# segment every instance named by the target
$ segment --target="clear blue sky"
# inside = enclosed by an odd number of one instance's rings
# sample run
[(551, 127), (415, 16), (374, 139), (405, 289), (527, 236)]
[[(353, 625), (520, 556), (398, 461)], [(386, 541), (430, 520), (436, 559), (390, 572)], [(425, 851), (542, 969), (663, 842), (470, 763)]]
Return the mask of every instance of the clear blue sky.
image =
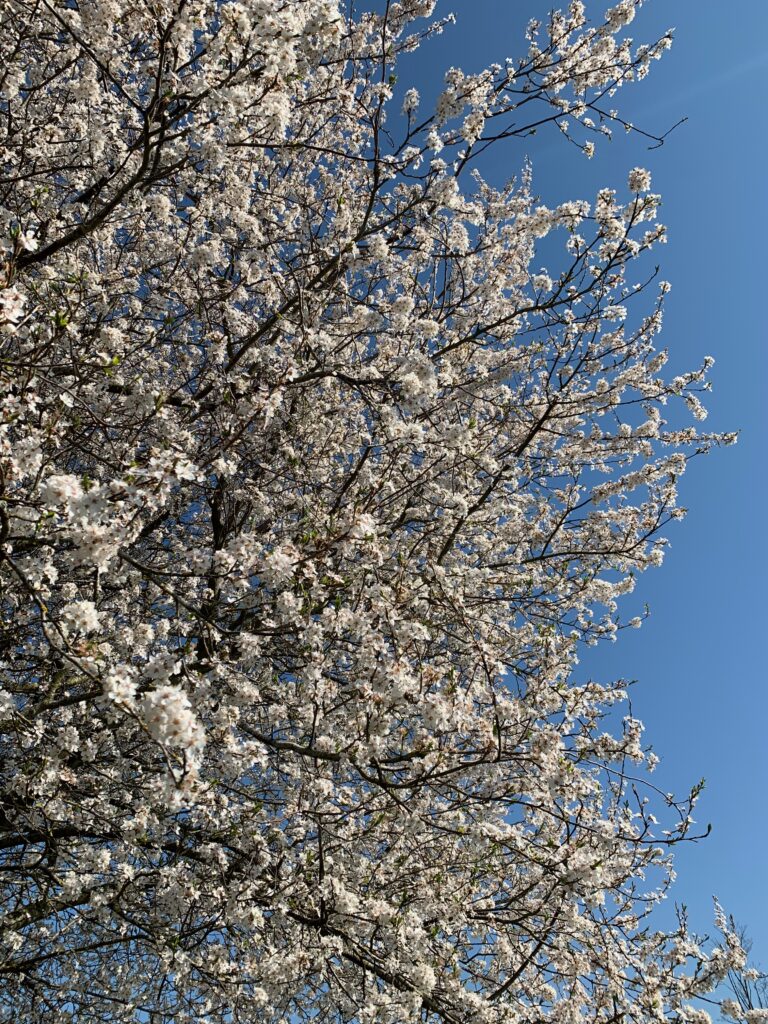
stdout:
[[(591, 651), (582, 664), (584, 675), (634, 678), (633, 712), (646, 723), (646, 736), (662, 759), (654, 780), (661, 789), (682, 794), (703, 775), (707, 783), (696, 818), (714, 829), (707, 841), (679, 848), (675, 899), (689, 905), (692, 923), (702, 932), (711, 929), (713, 893), (746, 926), (754, 940), (754, 956), (768, 970), (768, 743), (768, 694), (763, 648), (768, 640), (766, 545), (758, 535), (766, 514), (768, 335), (765, 325), (768, 158), (766, 119), (768, 64), (768, 0), (649, 0), (631, 27), (636, 41), (652, 41), (670, 26), (676, 29), (674, 46), (643, 83), (623, 89), (615, 104), (630, 121), (659, 135), (685, 115), (688, 119), (659, 150), (648, 152), (640, 137), (629, 135), (601, 145), (590, 162), (552, 133), (499, 147), (482, 171), (498, 183), (516, 173), (526, 155), (533, 159), (535, 191), (547, 205), (569, 198), (592, 198), (600, 185), (624, 190), (628, 169), (639, 164), (653, 171), (653, 188), (664, 196), (662, 220), (669, 227), (669, 244), (657, 251), (663, 278), (672, 281), (661, 344), (669, 349), (672, 372), (696, 367), (706, 353), (716, 357), (707, 428), (742, 431), (738, 445), (693, 462), (682, 486), (682, 503), (690, 509), (687, 519), (667, 532), (672, 544), (663, 568), (645, 573), (624, 611), (628, 617), (648, 601), (652, 614), (641, 630), (624, 630), (615, 644)], [(459, 22), (400, 65), (398, 89), (417, 84), (425, 97), (438, 91), (444, 70), (453, 64), (468, 72), (525, 52), (524, 25), (530, 17), (543, 16), (554, 4), (537, 0), (444, 0), (437, 13), (455, 10)], [(587, 0), (588, 13), (599, 18), (607, 4)]]

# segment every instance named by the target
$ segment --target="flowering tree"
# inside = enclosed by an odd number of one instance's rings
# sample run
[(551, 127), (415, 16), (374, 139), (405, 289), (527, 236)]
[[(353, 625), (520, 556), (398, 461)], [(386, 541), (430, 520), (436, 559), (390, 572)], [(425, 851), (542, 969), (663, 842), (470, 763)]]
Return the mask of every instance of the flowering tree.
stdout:
[[(414, 89), (392, 110), (396, 60), (439, 29), (432, 0), (400, 0), (353, 13), (325, 0), (3, 0), (2, 54), (0, 544), (2, 630), (0, 712), (0, 1014), (27, 1022), (443, 1021), (447, 1024), (703, 1021), (691, 1002), (744, 962), (740, 943), (720, 913), (721, 945), (699, 945), (683, 920), (667, 935), (647, 920), (671, 880), (670, 847), (689, 836), (694, 798), (659, 801), (669, 819), (658, 829), (640, 722), (620, 715), (625, 686), (579, 680), (578, 649), (616, 635), (617, 601), (664, 552), (660, 531), (680, 515), (675, 488), (689, 456), (727, 439), (697, 432), (707, 365), (667, 380), (656, 344), (663, 295), (642, 261), (664, 235), (647, 171), (632, 169), (627, 189), (548, 208), (533, 198), (529, 170), (499, 190), (481, 179), (475, 162), (487, 148), (549, 124), (587, 152), (621, 118), (609, 99), (624, 82), (642, 77), (671, 41), (636, 47), (624, 34), (641, 0), (624, 0), (592, 23), (578, 0), (530, 33), (528, 55), (470, 76), (451, 68), (434, 110), (422, 112)], [(564, 255), (549, 272), (533, 270), (544, 237)]]

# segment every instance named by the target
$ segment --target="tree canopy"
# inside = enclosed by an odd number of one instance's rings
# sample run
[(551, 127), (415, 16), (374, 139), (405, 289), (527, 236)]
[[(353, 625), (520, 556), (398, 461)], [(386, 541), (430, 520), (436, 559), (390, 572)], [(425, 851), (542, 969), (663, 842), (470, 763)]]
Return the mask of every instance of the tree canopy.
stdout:
[[(622, 0), (603, 15), (577, 2), (530, 29), (524, 55), (470, 75), (452, 67), (433, 110), (395, 78), (398, 59), (443, 29), (430, 0), (343, 5), (312, 0), (3, 0), (0, 40), (0, 616), (0, 1015), (25, 1022), (317, 1022), (487, 1024), (703, 1024), (700, 997), (745, 963), (739, 937), (719, 910), (720, 943), (700, 943), (685, 924), (663, 933), (651, 917), (672, 879), (671, 847), (690, 837), (696, 790), (679, 801), (653, 788), (641, 723), (628, 714), (625, 683), (584, 680), (577, 667), (580, 649), (616, 637), (619, 599), (664, 555), (664, 528), (682, 515), (676, 486), (689, 458), (731, 438), (702, 431), (709, 361), (670, 379), (658, 344), (664, 293), (648, 254), (665, 238), (649, 173), (629, 167), (627, 186), (550, 207), (541, 204), (515, 142), (539, 128), (590, 152), (621, 121), (619, 88), (644, 76), (672, 39), (637, 45), (626, 35), (641, 0)], [(506, 146), (518, 173), (496, 188), (477, 169), (488, 146)]]

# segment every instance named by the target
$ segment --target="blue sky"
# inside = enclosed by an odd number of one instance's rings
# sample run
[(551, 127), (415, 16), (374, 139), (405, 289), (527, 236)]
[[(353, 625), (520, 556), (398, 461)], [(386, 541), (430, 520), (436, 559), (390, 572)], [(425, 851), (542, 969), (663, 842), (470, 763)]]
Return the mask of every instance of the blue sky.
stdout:
[[(615, 105), (629, 121), (659, 135), (684, 116), (689, 119), (659, 149), (649, 152), (641, 137), (620, 135), (611, 143), (600, 143), (591, 162), (551, 133), (499, 147), (481, 169), (497, 183), (518, 172), (526, 155), (533, 160), (534, 190), (547, 205), (569, 198), (591, 198), (601, 185), (625, 190), (628, 169), (641, 164), (653, 172), (653, 190), (663, 194), (662, 220), (669, 228), (669, 243), (657, 252), (663, 278), (671, 281), (661, 345), (669, 348), (672, 373), (698, 366), (704, 354), (716, 357), (707, 428), (740, 431), (739, 444), (693, 462), (682, 484), (682, 503), (691, 510), (685, 521), (667, 532), (672, 544), (663, 567), (642, 576), (632, 603), (651, 607), (651, 617), (640, 630), (623, 630), (615, 644), (591, 650), (580, 666), (584, 675), (637, 679), (632, 692), (633, 712), (646, 723), (646, 736), (662, 759), (654, 780), (661, 789), (682, 795), (703, 776), (707, 783), (695, 817), (714, 829), (707, 840), (678, 849), (675, 900), (688, 904), (693, 925), (703, 932), (712, 928), (711, 896), (715, 894), (748, 930), (754, 941), (754, 956), (768, 970), (768, 888), (764, 867), (768, 845), (768, 697), (763, 649), (767, 636), (765, 585), (768, 559), (758, 531), (766, 515), (766, 401), (768, 332), (765, 327), (767, 209), (766, 78), (768, 74), (768, 1), (759, 0), (649, 0), (631, 27), (636, 41), (652, 41), (670, 27), (676, 28), (674, 46), (643, 83), (622, 90)], [(468, 72), (525, 52), (524, 24), (554, 6), (541, 0), (446, 0), (437, 13), (455, 10), (458, 24), (401, 63), (397, 89), (417, 85), (426, 97), (438, 91), (444, 70), (453, 64)], [(606, 5), (587, 0), (587, 12), (598, 18)]]

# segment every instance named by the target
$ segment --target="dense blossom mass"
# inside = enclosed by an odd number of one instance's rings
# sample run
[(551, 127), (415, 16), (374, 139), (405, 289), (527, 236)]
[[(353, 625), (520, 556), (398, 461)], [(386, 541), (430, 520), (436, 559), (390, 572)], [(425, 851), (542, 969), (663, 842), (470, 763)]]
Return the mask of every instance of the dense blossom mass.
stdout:
[[(689, 457), (727, 439), (699, 431), (709, 361), (671, 378), (658, 342), (664, 294), (646, 254), (665, 238), (648, 171), (632, 168), (623, 186), (547, 207), (514, 141), (547, 127), (589, 156), (622, 121), (616, 90), (644, 76), (672, 39), (639, 45), (625, 34), (642, 0), (586, 12), (580, 0), (529, 29), (526, 54), (473, 75), (451, 67), (431, 108), (396, 75), (397, 60), (443, 29), (431, 0), (342, 5), (333, 0), (8, 0), (0, 1), (0, 578), (0, 1019), (29, 1022), (303, 1022), (510, 1024), (707, 1022), (699, 997), (743, 964), (743, 950), (719, 909), (720, 944), (700, 943), (685, 924), (662, 933), (649, 916), (671, 882), (670, 847), (692, 834), (692, 803), (656, 792), (646, 775), (654, 764), (621, 683), (589, 681), (577, 668), (580, 649), (617, 635), (619, 598), (664, 554), (663, 528), (682, 515), (675, 489)], [(495, 188), (478, 173), (489, 145), (520, 161), (518, 177)]]

